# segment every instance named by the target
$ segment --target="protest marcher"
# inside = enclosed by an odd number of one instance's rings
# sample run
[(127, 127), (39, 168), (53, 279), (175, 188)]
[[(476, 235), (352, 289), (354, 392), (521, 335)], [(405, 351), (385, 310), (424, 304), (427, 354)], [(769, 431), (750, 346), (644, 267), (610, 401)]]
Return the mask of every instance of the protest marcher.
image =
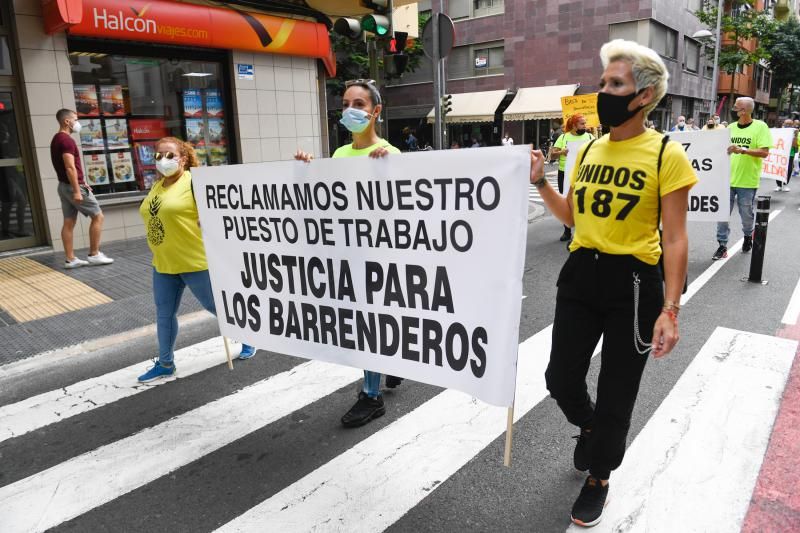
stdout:
[(686, 118), (682, 115), (678, 117), (676, 124), (672, 127), (670, 131), (683, 131), (688, 129), (686, 126)]
[(502, 140), (502, 145), (506, 146), (510, 146), (514, 145), (514, 141), (512, 137), (511, 138), (508, 132), (506, 132)]
[[(342, 117), (339, 122), (352, 133), (353, 143), (337, 148), (332, 158), (367, 156), (374, 158), (384, 157), (391, 153), (396, 154), (401, 151), (377, 135), (375, 123), (381, 121), (382, 101), (381, 96), (373, 80), (358, 79), (345, 82), (346, 89), (342, 98)], [(385, 408), (380, 386), (382, 374), (365, 370), (363, 385), (356, 402), (340, 421), (346, 427), (359, 427), (385, 414)], [(402, 378), (386, 375), (386, 388), (395, 388), (402, 382)], [(311, 154), (298, 150), (294, 158), (307, 162), (314, 158)]]
[[(558, 191), (563, 194), (564, 186), (564, 176), (567, 156), (568, 152), (567, 145), (569, 142), (580, 141), (590, 141), (595, 137), (586, 130), (586, 118), (581, 114), (575, 114), (568, 119), (565, 124), (566, 132), (559, 136), (550, 152), (551, 157), (559, 156), (559, 167), (557, 177)], [(570, 226), (564, 225), (564, 230), (559, 240), (563, 242), (569, 241), (572, 237)]]
[(718, 125), (718, 124), (713, 117), (709, 117), (708, 121), (707, 119), (706, 125), (701, 129), (706, 130), (713, 130), (722, 128)]
[[(58, 179), (58, 194), (60, 198), (64, 221), (61, 232), (61, 236), (65, 254), (65, 268), (70, 269), (88, 265), (105, 265), (113, 263), (113, 259), (109, 258), (99, 250), (104, 218), (103, 213), (89, 185), (85, 182), (81, 162), (81, 157), (76, 143), (71, 134), (80, 132), (81, 126), (75, 111), (68, 109), (61, 109), (55, 114), (60, 128), (52, 139), (50, 146), (51, 160)], [(91, 219), (89, 230), (90, 245), (87, 260), (82, 260), (74, 255), (74, 230), (79, 212)]]
[[(610, 473), (621, 464), (634, 405), (648, 352), (657, 358), (667, 355), (677, 343), (679, 303), (687, 268), (688, 241), (686, 223), (689, 190), (698, 180), (681, 144), (645, 127), (645, 119), (666, 93), (668, 72), (658, 53), (633, 41), (615, 40), (602, 46), (600, 54), (604, 67), (597, 104), (600, 121), (610, 127), (610, 134), (582, 146), (571, 176), (569, 193), (565, 199), (544, 178), (543, 158), (539, 152), (531, 152), (531, 179), (550, 211), (564, 223), (575, 227), (571, 252), (558, 277), (558, 286), (550, 360), (545, 376), (548, 389), (569, 422), (580, 428), (573, 457), (576, 469), (590, 472), (572, 508), (572, 522), (587, 527), (600, 522), (608, 493)], [(586, 376), (596, 344), (603, 337), (596, 401), (592, 401), (587, 391)], [(663, 238), (659, 239), (659, 214), (663, 225)], [(658, 266), (663, 251), (664, 272)], [(597, 179), (599, 173), (612, 179)]]
[[(747, 97), (741, 97), (736, 99), (731, 111), (732, 116), (738, 120), (729, 126), (730, 142), (727, 152), (730, 156), (730, 213), (736, 201), (741, 219), (744, 238), (742, 253), (749, 253), (752, 248), (752, 237), (755, 219), (754, 214), (755, 198), (759, 185), (763, 159), (768, 157), (773, 140), (767, 124), (761, 120), (753, 119), (754, 99)], [(727, 257), (727, 245), (730, 231), (729, 222), (717, 222), (717, 235), (718, 247), (711, 260), (718, 260)]]
[(800, 134), (795, 127), (792, 119), (785, 119), (782, 127), (795, 129), (791, 147), (787, 174), (787, 178), (785, 183), (776, 180), (776, 185), (775, 192), (790, 192), (789, 183), (793, 173), (795, 158), (798, 147), (798, 139), (800, 138)]
[(694, 123), (694, 117), (690, 117), (686, 119), (686, 129), (690, 131), (696, 131), (700, 129), (696, 127)]
[[(192, 184), (190, 168), (199, 166), (197, 155), (190, 144), (173, 137), (167, 137), (158, 141), (155, 154), (156, 168), (161, 177), (153, 184), (149, 193), (140, 206), (140, 213), (147, 229), (147, 241), (153, 255), (153, 291), (156, 309), (156, 320), (159, 354), (152, 368), (137, 378), (139, 382), (145, 383), (175, 375), (174, 348), (178, 332), (177, 313), (184, 289), (188, 286), (192, 293), (204, 308), (216, 316), (216, 311)], [(255, 353), (255, 347), (243, 344), (238, 359), (250, 359)]]

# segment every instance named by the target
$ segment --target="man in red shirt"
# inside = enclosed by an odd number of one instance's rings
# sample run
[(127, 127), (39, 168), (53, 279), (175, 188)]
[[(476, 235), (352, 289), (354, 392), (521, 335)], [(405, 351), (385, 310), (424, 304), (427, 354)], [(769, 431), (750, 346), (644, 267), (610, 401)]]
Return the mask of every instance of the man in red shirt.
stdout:
[[(61, 232), (61, 236), (65, 252), (65, 268), (69, 269), (89, 265), (103, 265), (113, 263), (113, 260), (98, 250), (104, 217), (101, 209), (89, 186), (85, 182), (78, 147), (71, 134), (79, 133), (81, 125), (74, 110), (62, 109), (57, 112), (56, 117), (59, 124), (59, 130), (51, 141), (51, 159), (58, 178), (58, 193), (61, 200), (64, 222)], [(79, 212), (91, 218), (89, 231), (90, 241), (90, 248), (87, 260), (78, 259), (74, 254), (73, 241), (74, 229)]]

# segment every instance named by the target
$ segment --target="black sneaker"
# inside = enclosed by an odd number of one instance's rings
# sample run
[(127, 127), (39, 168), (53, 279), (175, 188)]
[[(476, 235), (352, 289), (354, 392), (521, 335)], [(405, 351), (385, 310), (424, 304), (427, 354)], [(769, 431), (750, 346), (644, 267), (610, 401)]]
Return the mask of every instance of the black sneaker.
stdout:
[(728, 256), (727, 251), (727, 247), (724, 245), (720, 245), (712, 257), (713, 262), (714, 261), (725, 258)]
[(559, 240), (562, 242), (566, 242), (571, 240), (572, 236), (571, 231), (569, 227), (565, 227), (563, 232)]
[(388, 375), (386, 375), (385, 384), (387, 388), (391, 389), (395, 388), (401, 384), (404, 378)]
[(358, 400), (351, 408), (341, 419), (342, 424), (346, 427), (358, 427), (364, 425), (373, 419), (385, 415), (385, 409), (382, 397), (370, 398), (363, 391), (359, 393)]
[(582, 428), (579, 435), (572, 437), (577, 440), (573, 456), (575, 468), (579, 471), (584, 472), (588, 470), (590, 466), (590, 458), (589, 439), (591, 432)]
[(752, 249), (753, 245), (752, 244), (752, 237), (750, 236), (745, 236), (744, 239), (742, 247), (742, 253), (749, 253)]
[(604, 509), (607, 499), (609, 485), (602, 486), (599, 480), (592, 476), (588, 476), (582, 489), (572, 508), (571, 519), (575, 524), (586, 527), (590, 527), (598, 524), (601, 520)]

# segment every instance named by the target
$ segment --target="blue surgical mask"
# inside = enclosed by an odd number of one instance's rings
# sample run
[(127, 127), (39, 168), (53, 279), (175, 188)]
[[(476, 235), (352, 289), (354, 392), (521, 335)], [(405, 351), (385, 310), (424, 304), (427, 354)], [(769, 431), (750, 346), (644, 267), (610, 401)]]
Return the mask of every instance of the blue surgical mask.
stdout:
[(339, 122), (351, 132), (354, 133), (361, 133), (368, 127), (371, 115), (365, 111), (351, 107), (345, 108), (342, 113), (342, 117)]

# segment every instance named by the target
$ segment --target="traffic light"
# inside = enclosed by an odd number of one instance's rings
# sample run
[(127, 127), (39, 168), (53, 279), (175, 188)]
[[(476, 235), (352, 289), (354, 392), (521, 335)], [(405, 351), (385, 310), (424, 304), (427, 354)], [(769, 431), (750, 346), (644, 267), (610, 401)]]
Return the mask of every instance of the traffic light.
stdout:
[(405, 71), (409, 62), (409, 56), (404, 53), (407, 42), (408, 34), (404, 32), (395, 32), (393, 37), (389, 42), (383, 58), (385, 74), (387, 78), (399, 78)]
[(452, 111), (452, 94), (445, 94), (441, 99), (441, 111), (443, 117)]
[(372, 9), (374, 13), (364, 16), (361, 20), (361, 28), (365, 31), (373, 33), (380, 37), (386, 36), (391, 31), (391, 4), (390, 0), (373, 0), (369, 1), (361, 1), (361, 5), (366, 8)]
[(360, 5), (365, 8), (372, 10), (373, 13), (363, 16), (360, 20), (353, 18), (344, 17), (337, 19), (334, 25), (334, 31), (339, 34), (354, 40), (361, 38), (364, 32), (369, 32), (374, 34), (379, 38), (387, 37), (391, 31), (391, 11), (392, 9), (391, 0), (361, 0)]

